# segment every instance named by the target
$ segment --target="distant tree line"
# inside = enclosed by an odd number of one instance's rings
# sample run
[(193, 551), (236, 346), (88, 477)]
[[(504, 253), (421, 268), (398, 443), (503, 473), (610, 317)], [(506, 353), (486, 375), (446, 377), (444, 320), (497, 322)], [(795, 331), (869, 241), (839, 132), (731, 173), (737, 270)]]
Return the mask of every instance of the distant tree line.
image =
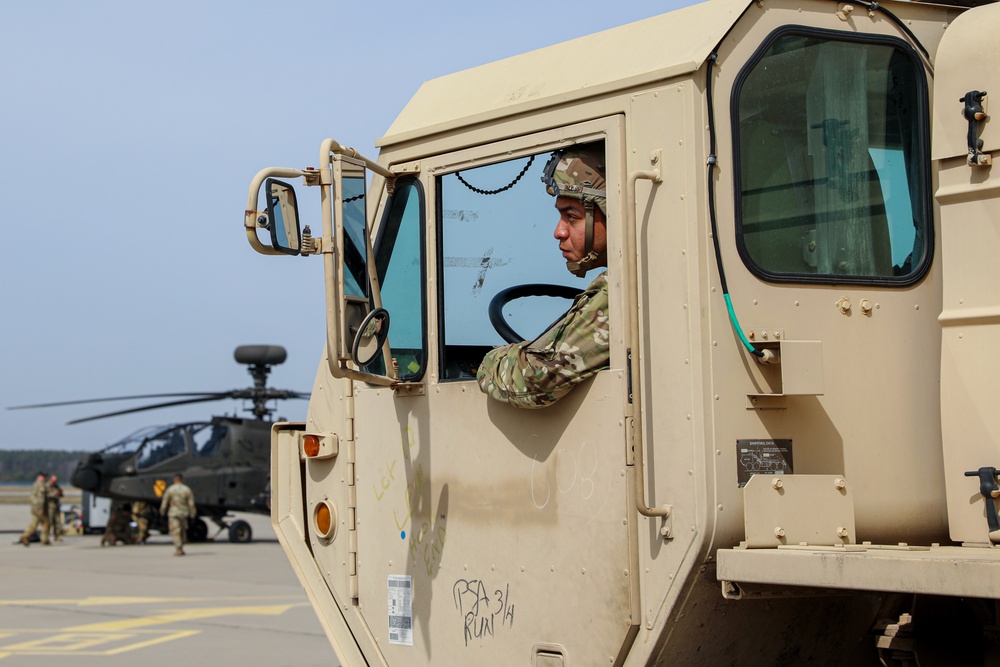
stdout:
[(33, 482), (39, 472), (45, 472), (49, 474), (56, 474), (64, 484), (68, 484), (71, 474), (79, 461), (88, 454), (84, 451), (30, 450), (14, 450), (10, 451), (0, 451), (0, 483), (21, 482)]

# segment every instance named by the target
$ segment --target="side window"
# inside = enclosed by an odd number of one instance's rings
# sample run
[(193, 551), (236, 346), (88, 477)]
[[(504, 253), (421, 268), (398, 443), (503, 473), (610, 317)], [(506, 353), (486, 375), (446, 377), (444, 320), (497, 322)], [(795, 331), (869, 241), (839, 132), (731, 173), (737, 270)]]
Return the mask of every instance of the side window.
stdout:
[(222, 424), (218, 424), (214, 426), (210, 424), (203, 424), (201, 425), (192, 425), (190, 433), (194, 444), (194, 454), (198, 457), (210, 457), (216, 455), (219, 451), (228, 429), (226, 425)]
[[(424, 294), (425, 277), (424, 246), (424, 195), (419, 180), (408, 178), (397, 181), (376, 241), (375, 254), (383, 306), (390, 313), (389, 344), (399, 365), (400, 379), (415, 382), (424, 375), (426, 360), (426, 310)], [(374, 364), (382, 366), (381, 356)], [(383, 369), (371, 369), (381, 373)]]
[[(553, 234), (559, 215), (554, 207), (555, 199), (547, 194), (541, 178), (549, 153), (541, 153), (460, 171), (439, 177), (437, 183), (438, 201), (440, 300), (443, 305), (441, 379), (472, 379), (487, 350), (505, 343), (490, 322), (488, 307), (495, 294), (508, 287), (533, 283), (565, 285), (583, 290), (589, 281), (584, 278), (576, 278), (568, 272)], [(540, 334), (569, 308), (571, 301), (556, 297), (530, 297), (511, 301), (503, 310), (505, 321), (520, 335), (529, 341)]]
[(187, 443), (184, 433), (185, 427), (181, 426), (162, 433), (145, 441), (137, 458), (137, 468), (141, 470), (154, 467), (165, 461), (184, 454), (187, 450)]
[(765, 279), (803, 282), (912, 283), (926, 271), (930, 256), (930, 185), (928, 165), (927, 96), (921, 65), (909, 47), (895, 40), (865, 41), (836, 33), (799, 34), (781, 30), (772, 36), (738, 78), (733, 97), (738, 174), (736, 198), (740, 252), (748, 266)]
[(345, 291), (348, 295), (362, 297), (367, 296), (368, 278), (366, 274), (367, 263), (365, 238), (366, 226), (365, 179), (361, 177), (352, 177), (344, 176), (343, 181), (343, 205), (345, 244)]

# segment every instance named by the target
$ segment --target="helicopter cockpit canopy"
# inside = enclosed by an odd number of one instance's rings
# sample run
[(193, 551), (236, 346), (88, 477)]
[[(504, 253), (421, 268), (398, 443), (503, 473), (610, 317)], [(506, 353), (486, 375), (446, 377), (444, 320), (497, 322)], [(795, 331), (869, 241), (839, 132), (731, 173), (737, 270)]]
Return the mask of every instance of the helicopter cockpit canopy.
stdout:
[(142, 428), (105, 448), (102, 453), (108, 455), (134, 454), (150, 436), (175, 427), (173, 425), (165, 426), (161, 425), (155, 425)]
[(150, 426), (139, 430), (106, 448), (102, 453), (106, 456), (136, 455), (136, 467), (140, 470), (152, 468), (167, 460), (173, 459), (190, 451), (197, 457), (210, 457), (217, 453), (228, 431), (228, 427), (224, 423), (197, 422), (192, 423)]

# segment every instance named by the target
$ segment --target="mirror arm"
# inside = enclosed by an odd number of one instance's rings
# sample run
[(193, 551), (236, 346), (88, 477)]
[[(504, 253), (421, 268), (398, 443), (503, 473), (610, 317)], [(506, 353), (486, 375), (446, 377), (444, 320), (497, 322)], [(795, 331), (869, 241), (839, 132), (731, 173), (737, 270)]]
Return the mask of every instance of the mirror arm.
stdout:
[(257, 222), (261, 212), (256, 209), (259, 198), (259, 190), (266, 179), (270, 177), (290, 178), (305, 176), (305, 172), (296, 169), (273, 167), (263, 169), (256, 174), (252, 181), (249, 189), (247, 205), (244, 216), (244, 225), (249, 244), (259, 253), (266, 255), (279, 255), (283, 253), (261, 243), (257, 236)]
[(338, 154), (358, 160), (364, 163), (365, 167), (371, 171), (380, 175), (387, 179), (391, 180), (396, 177), (391, 171), (372, 160), (360, 154), (356, 149), (343, 146), (333, 139), (327, 138), (322, 143), (320, 153), (320, 164), (322, 169), (330, 166), (331, 162), (330, 158), (331, 154)]

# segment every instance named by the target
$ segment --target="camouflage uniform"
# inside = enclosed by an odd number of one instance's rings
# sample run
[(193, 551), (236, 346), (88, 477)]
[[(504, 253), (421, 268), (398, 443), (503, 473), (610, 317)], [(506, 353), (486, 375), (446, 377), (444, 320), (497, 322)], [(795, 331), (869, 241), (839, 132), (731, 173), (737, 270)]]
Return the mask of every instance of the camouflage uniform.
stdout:
[(49, 544), (47, 505), (47, 486), (44, 474), (40, 474), (32, 486), (31, 499), (31, 522), (20, 538), (20, 542), (26, 546), (29, 546), (29, 538), (41, 527), (42, 544)]
[(578, 296), (569, 311), (536, 339), (495, 348), (486, 355), (478, 370), (477, 379), (481, 390), (493, 398), (521, 408), (540, 408), (550, 405), (568, 393), (572, 388), (598, 371), (609, 367), (609, 348), (608, 289), (607, 272), (603, 272), (592, 281), (585, 292)]
[(169, 531), (175, 547), (175, 555), (184, 555), (183, 546), (185, 541), (189, 519), (196, 517), (196, 509), (193, 492), (181, 481), (176, 481), (163, 493), (160, 511), (161, 515), (166, 514), (168, 518)]
[(135, 522), (138, 528), (138, 532), (136, 538), (136, 542), (145, 543), (148, 538), (149, 532), (149, 504), (143, 501), (135, 501), (132, 506), (132, 518)]
[(127, 544), (133, 544), (135, 540), (131, 530), (131, 509), (127, 504), (113, 507), (101, 541), (101, 547), (106, 544), (115, 545), (118, 541)]
[(47, 507), (48, 529), (55, 541), (61, 541), (61, 537), (63, 530), (62, 514), (60, 510), (63, 496), (63, 491), (58, 483), (56, 475), (52, 475), (49, 480), (47, 490)]

